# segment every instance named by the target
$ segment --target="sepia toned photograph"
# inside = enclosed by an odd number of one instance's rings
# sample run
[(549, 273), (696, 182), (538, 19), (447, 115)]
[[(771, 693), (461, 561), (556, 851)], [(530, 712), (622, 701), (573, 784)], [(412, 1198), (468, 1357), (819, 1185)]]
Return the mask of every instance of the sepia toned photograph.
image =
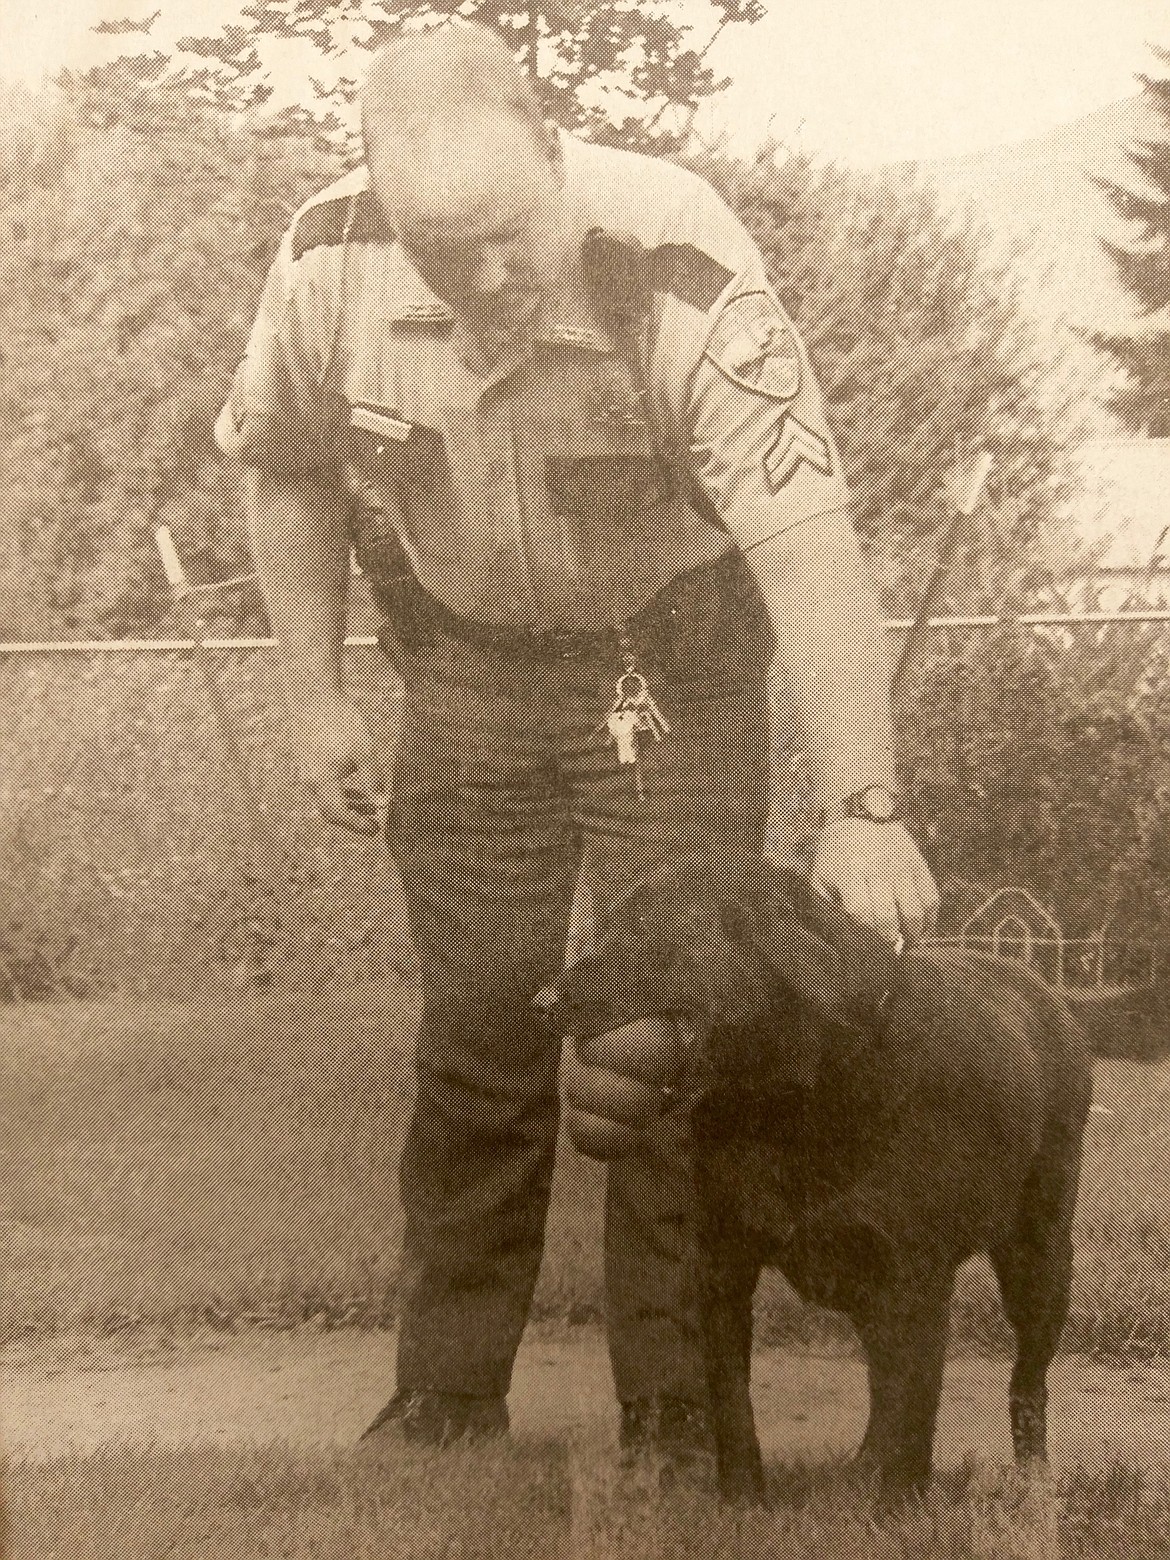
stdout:
[(0, 1560), (1170, 1560), (1170, 13), (1163, 0), (847, 0), (833, 7), (754, 0), (426, 0), (79, 0), (67, 10), (9, 0), (0, 17), (0, 398)]

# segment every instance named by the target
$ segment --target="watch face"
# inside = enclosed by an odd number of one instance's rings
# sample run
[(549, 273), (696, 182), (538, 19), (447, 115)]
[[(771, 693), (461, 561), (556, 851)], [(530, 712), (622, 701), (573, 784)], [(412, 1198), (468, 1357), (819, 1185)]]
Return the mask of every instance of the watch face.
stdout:
[(901, 816), (901, 803), (899, 797), (884, 785), (876, 784), (868, 787), (848, 799), (845, 805), (846, 815), (878, 823), (893, 822)]
[(897, 811), (897, 798), (884, 786), (876, 785), (868, 788), (861, 794), (861, 804), (866, 815), (875, 821), (882, 822), (892, 821)]

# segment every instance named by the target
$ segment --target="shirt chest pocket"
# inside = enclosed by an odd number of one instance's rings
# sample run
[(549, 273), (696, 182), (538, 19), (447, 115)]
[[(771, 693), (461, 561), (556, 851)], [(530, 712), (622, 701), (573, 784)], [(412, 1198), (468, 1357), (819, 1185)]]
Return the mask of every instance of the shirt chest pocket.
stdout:
[(542, 432), (544, 478), (551, 510), (569, 518), (623, 524), (672, 497), (672, 475), (657, 451), (651, 426), (625, 364), (607, 358), (598, 363), (587, 361), (562, 366), (556, 382), (549, 384), (536, 421)]
[(365, 405), (355, 405), (351, 410), (347, 436), (346, 457), (355, 479), (372, 496), (387, 494), (409, 514), (419, 501), (431, 499), (450, 483), (444, 439), (438, 430), (399, 417), (393, 413)]
[(546, 482), (550, 506), (555, 512), (571, 518), (620, 521), (630, 519), (655, 506), (665, 503), (673, 494), (668, 471), (652, 453), (632, 454), (620, 450), (607, 453), (551, 455), (546, 458)]

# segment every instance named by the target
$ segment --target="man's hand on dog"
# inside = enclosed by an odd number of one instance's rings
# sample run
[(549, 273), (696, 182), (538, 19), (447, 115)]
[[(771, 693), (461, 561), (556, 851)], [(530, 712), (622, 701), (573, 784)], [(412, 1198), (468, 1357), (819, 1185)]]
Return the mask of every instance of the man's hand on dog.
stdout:
[(780, 867), (799, 871), (819, 895), (840, 907), (856, 921), (875, 930), (894, 944), (903, 938), (908, 945), (933, 932), (937, 923), (939, 898), (934, 879), (914, 840), (899, 822), (879, 823), (853, 818), (833, 818), (824, 824), (817, 836), (810, 856), (796, 861), (781, 842), (783, 830), (769, 831), (765, 853)]
[(849, 915), (895, 942), (901, 937), (909, 944), (932, 932), (937, 922), (939, 898), (934, 879), (914, 840), (900, 823), (876, 823), (861, 818), (830, 819), (818, 833), (809, 878), (813, 888), (827, 898), (838, 901)]

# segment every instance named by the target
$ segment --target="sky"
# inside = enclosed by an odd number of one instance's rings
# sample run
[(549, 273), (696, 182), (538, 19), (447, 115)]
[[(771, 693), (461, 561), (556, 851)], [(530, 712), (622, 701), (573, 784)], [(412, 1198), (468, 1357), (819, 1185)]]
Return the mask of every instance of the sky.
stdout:
[[(776, 1), (765, 20), (751, 27), (725, 30), (708, 55), (718, 74), (733, 79), (728, 91), (698, 122), (703, 135), (727, 134), (737, 150), (751, 151), (769, 134), (780, 142), (856, 165), (953, 155), (1030, 138), (1136, 92), (1135, 72), (1158, 69), (1147, 43), (1170, 45), (1170, 0), (792, 0)], [(140, 18), (162, 10), (151, 39), (164, 46), (186, 32), (208, 33), (233, 14), (232, 0), (71, 0), (68, 5), (1, 0), (2, 75), (34, 81), (62, 66), (95, 63), (104, 43), (89, 30), (101, 18)], [(673, 0), (675, 13), (693, 20), (698, 44), (706, 43), (712, 27), (703, 0)], [(296, 59), (284, 57), (276, 65), (288, 84), (300, 79)]]

